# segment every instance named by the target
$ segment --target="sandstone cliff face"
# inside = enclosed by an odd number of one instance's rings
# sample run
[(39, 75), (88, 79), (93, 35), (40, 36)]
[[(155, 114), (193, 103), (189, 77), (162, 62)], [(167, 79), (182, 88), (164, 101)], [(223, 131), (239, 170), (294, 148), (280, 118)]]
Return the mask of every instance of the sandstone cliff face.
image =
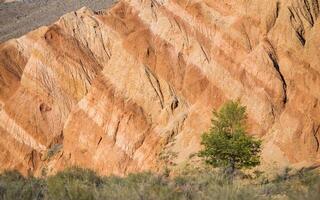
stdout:
[[(200, 149), (200, 134), (210, 126), (211, 111), (230, 99), (239, 99), (247, 108), (250, 125), (249, 132), (263, 139), (263, 166), (305, 165), (319, 162), (320, 118), (320, 39), (319, 0), (204, 0), (198, 1), (176, 0), (123, 0), (109, 10), (94, 12), (85, 8), (64, 16), (52, 26), (41, 28), (18, 39), (8, 41), (0, 45), (0, 169), (16, 168), (25, 173), (34, 173), (39, 175), (45, 171), (52, 173), (67, 166), (78, 165), (96, 170), (102, 174), (124, 174), (135, 171), (150, 170), (159, 171), (163, 165), (181, 164), (191, 159), (191, 155)], [(51, 151), (58, 145), (63, 147), (56, 152)]]

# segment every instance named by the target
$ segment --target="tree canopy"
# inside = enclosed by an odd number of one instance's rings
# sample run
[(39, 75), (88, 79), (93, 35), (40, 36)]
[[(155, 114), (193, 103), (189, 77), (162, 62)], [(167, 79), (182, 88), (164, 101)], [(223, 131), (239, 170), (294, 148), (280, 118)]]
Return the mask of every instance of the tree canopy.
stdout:
[(208, 164), (218, 167), (231, 168), (233, 174), (235, 169), (248, 168), (256, 166), (260, 164), (261, 141), (252, 137), (246, 132), (247, 128), (246, 126), (247, 120), (246, 107), (240, 105), (239, 101), (228, 101), (223, 105), (219, 111), (213, 111), (213, 117), (211, 121), (212, 123), (210, 130), (202, 135), (202, 140), (201, 144), (205, 147), (199, 154), (201, 158), (202, 156)]

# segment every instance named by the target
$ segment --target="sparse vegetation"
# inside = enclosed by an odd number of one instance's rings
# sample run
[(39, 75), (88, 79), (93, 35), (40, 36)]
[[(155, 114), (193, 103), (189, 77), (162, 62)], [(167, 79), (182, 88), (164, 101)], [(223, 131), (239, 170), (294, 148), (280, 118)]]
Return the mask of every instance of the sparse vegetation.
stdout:
[(246, 131), (246, 108), (240, 105), (239, 102), (229, 101), (223, 105), (219, 112), (214, 111), (213, 114), (212, 125), (209, 132), (202, 134), (202, 144), (205, 148), (198, 154), (204, 158), (207, 163), (216, 167), (223, 167), (228, 174), (233, 174), (236, 169), (255, 167), (260, 164), (260, 151), (261, 141), (253, 138), (254, 137), (248, 135)]
[(7, 171), (0, 175), (0, 199), (3, 200), (22, 200), (27, 199), (25, 200), (38, 199), (44, 199), (46, 191), (46, 185), (45, 180), (32, 177), (27, 178), (22, 176), (19, 172), (15, 171)]
[(61, 144), (55, 144), (49, 149), (48, 150), (46, 154), (45, 159), (46, 160), (50, 160), (50, 158), (51, 158), (59, 152), (63, 147), (63, 145)]
[(0, 175), (0, 200), (59, 200), (63, 199), (72, 200), (88, 200), (86, 199), (101, 200), (109, 199), (116, 200), (138, 200), (142, 199), (149, 200), (204, 200), (208, 199), (223, 200), (234, 200), (243, 199), (248, 200), (259, 199), (259, 200), (268, 199), (316, 200), (320, 199), (320, 175), (314, 172), (300, 172), (289, 175), (281, 173), (277, 178), (268, 180), (256, 178), (238, 178), (232, 181), (222, 174), (210, 169), (185, 170), (175, 177), (169, 177), (162, 175), (158, 175), (146, 172), (144, 173), (131, 174), (126, 177), (118, 177), (114, 176), (104, 177), (100, 177), (92, 171), (78, 168), (71, 168), (47, 178), (24, 177), (15, 171), (7, 172)]

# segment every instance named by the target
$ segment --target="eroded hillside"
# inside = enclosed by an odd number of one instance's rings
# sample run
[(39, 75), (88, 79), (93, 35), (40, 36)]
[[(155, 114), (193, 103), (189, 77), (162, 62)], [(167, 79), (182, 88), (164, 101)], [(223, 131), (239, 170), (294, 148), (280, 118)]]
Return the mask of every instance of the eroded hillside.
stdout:
[(319, 162), (320, 116), (320, 39), (319, 0), (204, 0), (195, 1), (179, 0), (122, 0), (109, 10), (95, 12), (85, 8), (61, 17), (59, 21), (48, 27), (43, 27), (20, 38), (8, 41), (0, 45), (0, 169), (17, 168), (23, 172), (40, 174), (45, 171), (50, 173), (71, 165), (78, 165), (96, 170), (102, 174), (123, 174), (134, 171), (150, 170), (159, 171), (163, 165), (181, 164), (190, 159), (200, 148), (200, 134), (210, 126), (211, 111), (229, 99), (239, 99), (247, 108), (250, 125), (249, 132), (263, 139), (263, 166), (285, 166), (290, 164), (302, 166), (315, 164)]

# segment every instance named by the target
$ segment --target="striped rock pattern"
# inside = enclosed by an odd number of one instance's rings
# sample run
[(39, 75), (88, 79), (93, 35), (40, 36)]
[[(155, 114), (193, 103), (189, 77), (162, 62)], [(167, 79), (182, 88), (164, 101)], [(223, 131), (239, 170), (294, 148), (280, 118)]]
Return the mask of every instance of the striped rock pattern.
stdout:
[[(160, 171), (164, 165), (170, 166), (179, 165), (192, 160), (192, 155), (200, 149), (200, 134), (209, 128), (212, 109), (217, 108), (230, 99), (237, 99), (248, 108), (249, 133), (263, 139), (263, 166), (311, 165), (319, 162), (320, 118), (320, 39), (319, 0), (125, 0), (119, 2), (109, 10), (95, 12), (85, 8), (65, 15), (53, 25), (36, 30), (18, 39), (8, 41), (0, 45), (0, 170), (16, 168), (25, 173), (34, 173), (40, 175), (45, 172), (53, 173), (67, 166), (76, 165), (93, 169), (102, 174), (122, 174), (145, 170)], [(62, 148), (53, 152), (59, 144)]]

